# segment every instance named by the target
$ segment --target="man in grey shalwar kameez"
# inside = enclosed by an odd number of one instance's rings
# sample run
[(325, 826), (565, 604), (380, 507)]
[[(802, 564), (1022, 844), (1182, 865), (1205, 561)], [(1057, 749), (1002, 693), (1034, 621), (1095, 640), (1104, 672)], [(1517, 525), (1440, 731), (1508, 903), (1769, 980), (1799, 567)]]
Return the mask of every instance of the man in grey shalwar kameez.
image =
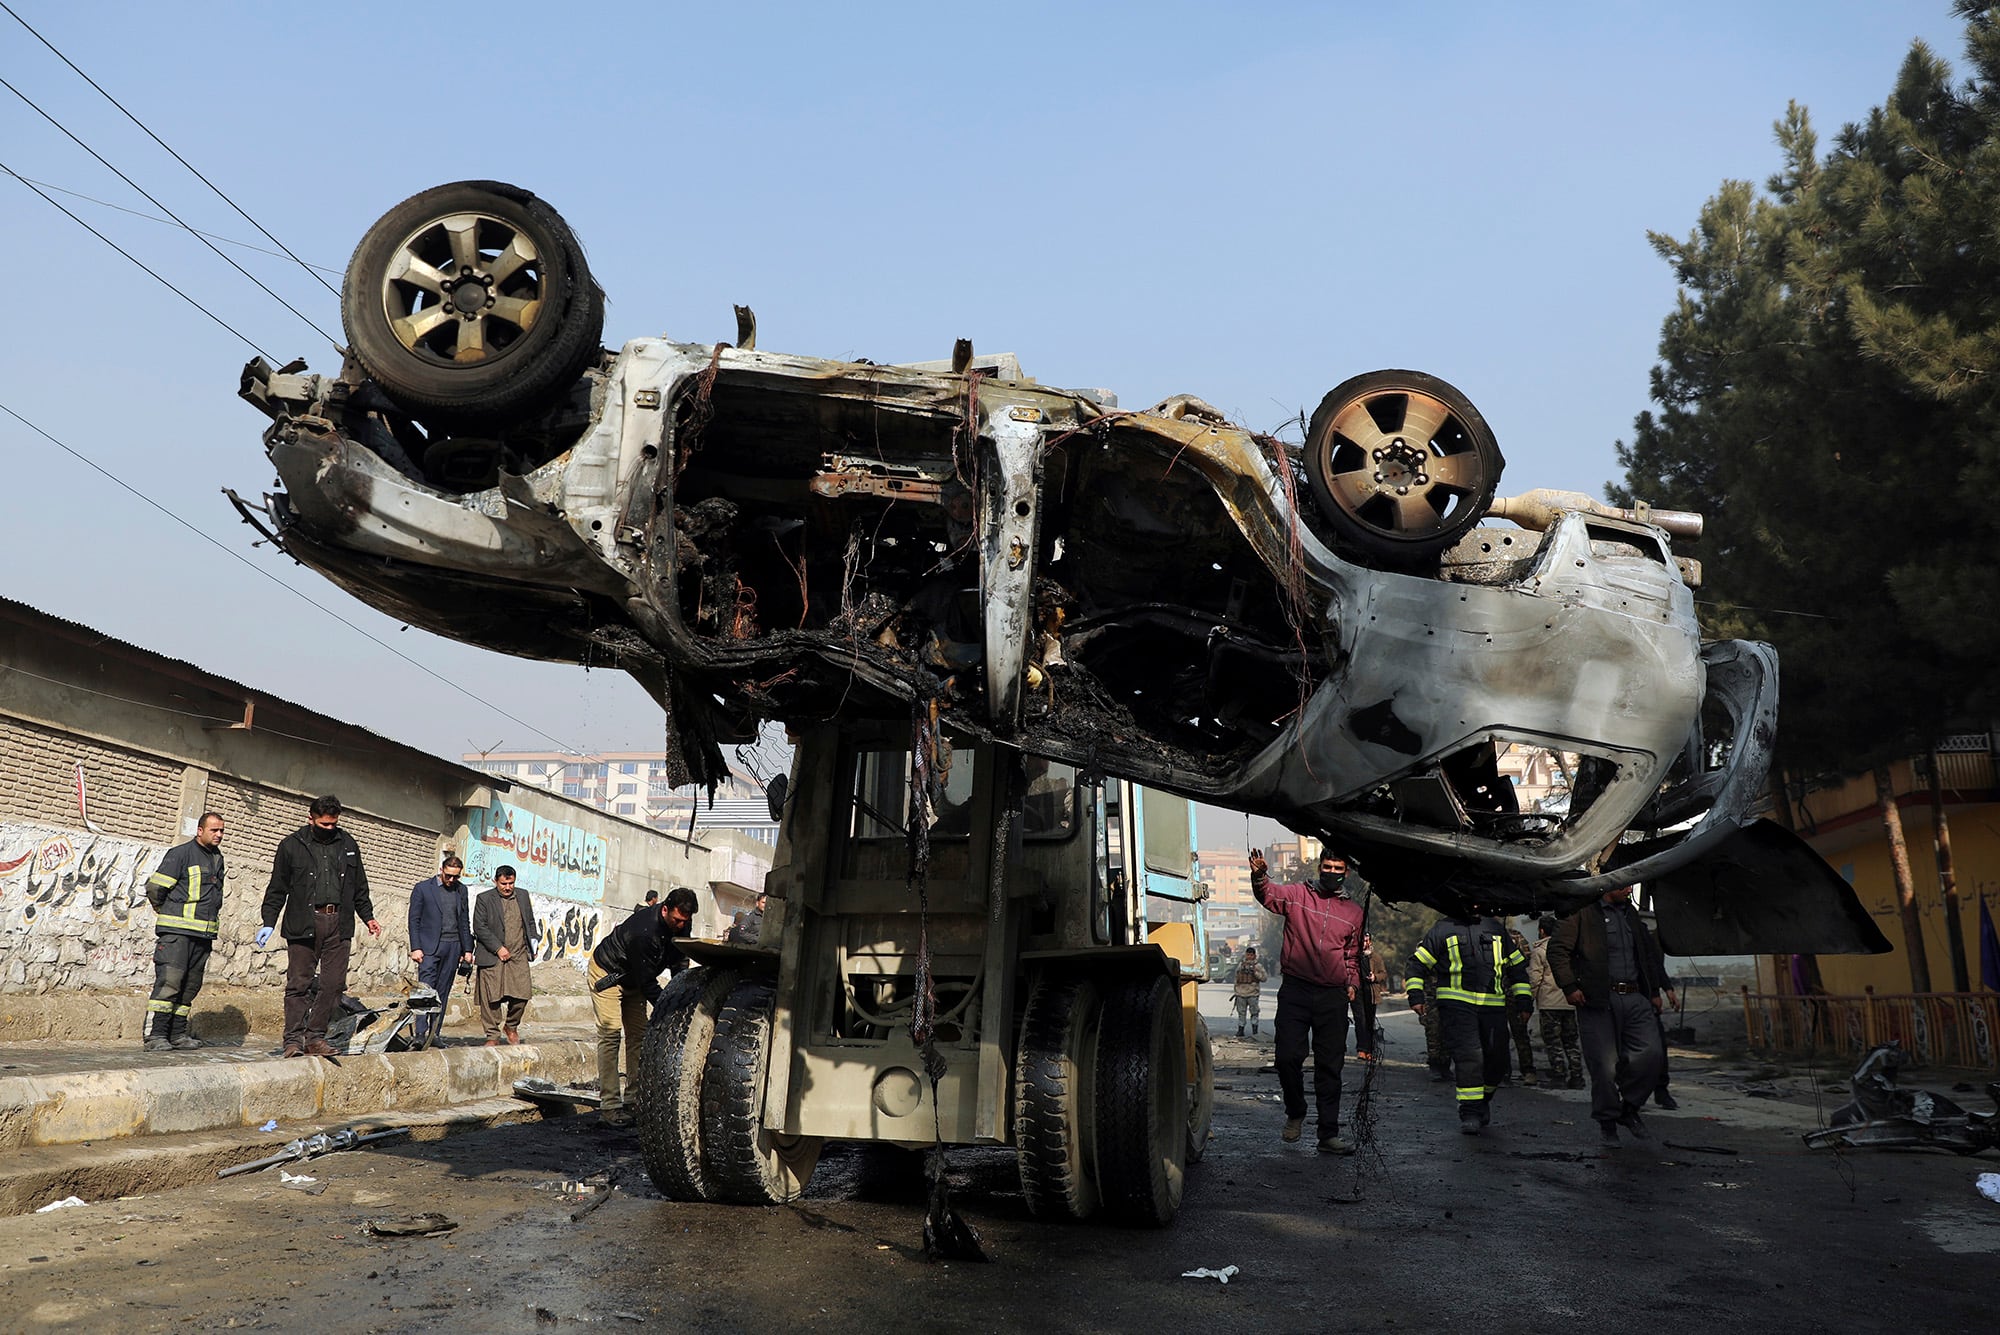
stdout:
[(493, 888), (481, 894), (475, 906), (472, 926), (477, 973), (475, 995), (488, 1046), (520, 1043), (519, 1028), (531, 993), (530, 966), (536, 934), (536, 922), (528, 892), (516, 886), (517, 873), (512, 866), (496, 868)]

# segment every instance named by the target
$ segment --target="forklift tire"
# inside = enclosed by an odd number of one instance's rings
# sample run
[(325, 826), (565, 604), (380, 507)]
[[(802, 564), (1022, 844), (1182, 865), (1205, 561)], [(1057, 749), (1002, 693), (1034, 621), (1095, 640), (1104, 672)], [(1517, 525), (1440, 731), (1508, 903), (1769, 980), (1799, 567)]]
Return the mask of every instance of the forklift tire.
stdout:
[(1190, 1164), (1199, 1162), (1203, 1156), (1212, 1130), (1214, 1101), (1214, 1073), (1212, 1040), (1205, 1018), (1197, 1015), (1195, 1019), (1194, 1044), (1194, 1067), (1189, 1073), (1188, 1094), (1189, 1116), (1188, 1120), (1186, 1161)]
[(1096, 1095), (1098, 1174), (1104, 1209), (1116, 1223), (1163, 1228), (1173, 1221), (1183, 1193), (1188, 1137), (1187, 1067), (1177, 987), (1163, 976), (1125, 979), (1105, 999), (1099, 1037)]
[(704, 1169), (719, 1191), (716, 1199), (739, 1204), (775, 1205), (793, 1201), (803, 1193), (817, 1164), (822, 1143), (819, 1137), (785, 1136), (762, 1126), (774, 1001), (775, 983), (765, 976), (738, 980), (721, 1007), (702, 1077), (700, 1108), (701, 1159)]
[(703, 1167), (699, 1112), (702, 1080), (722, 1004), (738, 978), (732, 969), (698, 966), (681, 972), (666, 988), (656, 1004), (642, 1044), (636, 1101), (638, 1130), (644, 1164), (656, 1188), (669, 1199), (680, 1201), (710, 1201), (718, 1199), (717, 1185)]
[(1021, 1184), (1030, 1213), (1043, 1220), (1082, 1220), (1095, 1213), (1100, 1202), (1095, 1177), (1094, 1069), (1100, 1010), (1098, 987), (1088, 979), (1044, 975), (1035, 982), (1026, 1008), (1015, 1078), (1014, 1129)]

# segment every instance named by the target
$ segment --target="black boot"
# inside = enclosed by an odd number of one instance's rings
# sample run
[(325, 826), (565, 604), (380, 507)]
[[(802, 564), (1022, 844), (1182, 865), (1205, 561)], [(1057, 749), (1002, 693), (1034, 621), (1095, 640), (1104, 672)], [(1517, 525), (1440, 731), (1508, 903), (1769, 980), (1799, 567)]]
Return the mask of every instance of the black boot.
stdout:
[(203, 1042), (193, 1036), (190, 1031), (190, 1020), (188, 1016), (176, 1015), (172, 1017), (169, 1033), (169, 1042), (173, 1049), (182, 1051), (199, 1049), (205, 1046)]
[(170, 1013), (162, 1012), (151, 1012), (148, 1035), (143, 1042), (143, 1050), (147, 1052), (172, 1052), (171, 1033), (172, 1017)]

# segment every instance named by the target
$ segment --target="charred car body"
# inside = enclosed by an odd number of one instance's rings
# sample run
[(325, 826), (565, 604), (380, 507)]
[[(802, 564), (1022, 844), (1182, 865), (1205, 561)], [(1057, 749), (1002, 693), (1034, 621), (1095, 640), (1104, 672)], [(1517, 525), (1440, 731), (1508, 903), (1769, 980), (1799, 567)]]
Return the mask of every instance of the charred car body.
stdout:
[[(283, 484), (262, 516), (283, 549), (390, 616), (520, 656), (623, 667), (663, 703), (686, 781), (721, 775), (720, 744), (770, 717), (800, 726), (837, 717), (907, 718), (916, 703), (953, 733), (1283, 821), (1352, 852), (1384, 896), (1516, 910), (1564, 906), (1642, 879), (1653, 886), (1671, 946), (1683, 950), (1877, 948), (1845, 885), (1788, 833), (1747, 817), (1762, 790), (1776, 716), (1776, 656), (1758, 643), (1700, 644), (1686, 574), (1667, 531), (1696, 532), (1696, 517), (1624, 512), (1566, 493), (1495, 499), (1502, 455), (1478, 411), (1444, 381), (1402, 370), (1355, 377), (1326, 396), (1299, 448), (1241, 429), (1192, 396), (1129, 412), (1102, 392), (1053, 389), (1025, 377), (1011, 358), (890, 366), (762, 352), (743, 308), (734, 346), (642, 338), (600, 353), (603, 303), (563, 222), (532, 194), (470, 181), (419, 194), (377, 222), (350, 265), (343, 310), (352, 350), (336, 377), (251, 363), (241, 392), (273, 419), (264, 444)], [(1566, 811), (1522, 811), (1497, 761), (1508, 746), (1548, 748), (1573, 770)]]

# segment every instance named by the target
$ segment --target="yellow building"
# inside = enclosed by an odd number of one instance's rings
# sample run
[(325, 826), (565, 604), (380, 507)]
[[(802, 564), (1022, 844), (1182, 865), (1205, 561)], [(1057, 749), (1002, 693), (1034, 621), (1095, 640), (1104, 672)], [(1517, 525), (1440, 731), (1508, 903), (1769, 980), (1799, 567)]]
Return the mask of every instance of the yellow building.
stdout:
[[(1796, 830), (1853, 886), (1862, 905), (1894, 948), (1890, 953), (1872, 956), (1824, 955), (1815, 957), (1822, 990), (1833, 995), (1856, 995), (1871, 987), (1879, 995), (1911, 992), (1911, 970), (1885, 829), (1873, 775), (1864, 774), (1810, 793), (1792, 805)], [(1970, 990), (1980, 991), (1979, 908), (1983, 896), (2000, 920), (2000, 797), (1990, 734), (1970, 734), (1947, 739), (1937, 754), (1940, 797), (1949, 834), (1959, 902), (1959, 927)], [(1932, 992), (1957, 991), (1939, 874), (1928, 757), (1891, 765), (1891, 785), (1904, 834)], [(1759, 991), (1791, 993), (1790, 957), (1778, 956), (1759, 960)]]

